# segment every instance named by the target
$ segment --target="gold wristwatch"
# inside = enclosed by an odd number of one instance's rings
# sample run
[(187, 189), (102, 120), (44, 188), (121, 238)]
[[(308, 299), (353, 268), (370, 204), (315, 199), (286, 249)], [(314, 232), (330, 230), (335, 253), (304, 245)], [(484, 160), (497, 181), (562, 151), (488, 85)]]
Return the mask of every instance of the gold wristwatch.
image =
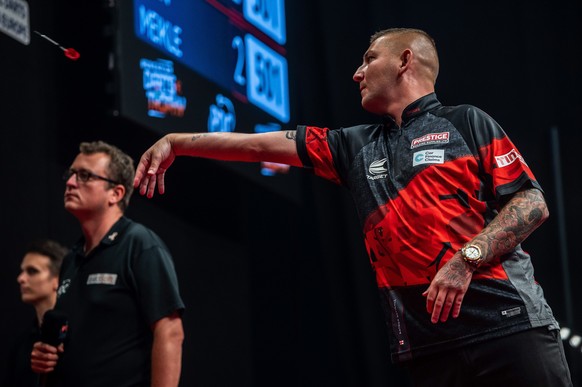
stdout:
[(464, 246), (461, 250), (461, 254), (464, 260), (464, 261), (477, 268), (479, 267), (483, 260), (481, 249), (477, 245), (469, 244)]

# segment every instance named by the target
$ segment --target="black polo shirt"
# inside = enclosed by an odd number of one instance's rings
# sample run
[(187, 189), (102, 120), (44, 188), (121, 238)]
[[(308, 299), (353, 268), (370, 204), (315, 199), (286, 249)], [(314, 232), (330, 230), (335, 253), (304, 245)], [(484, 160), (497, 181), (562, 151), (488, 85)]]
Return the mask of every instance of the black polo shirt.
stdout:
[(175, 311), (181, 311), (185, 308), (179, 293), (177, 279), (171, 256), (166, 246), (156, 234), (142, 225), (123, 216), (111, 229), (96, 248), (86, 256), (83, 252), (84, 240), (80, 240), (65, 259), (61, 270), (56, 309), (66, 312), (69, 320), (69, 327), (64, 353), (59, 360), (57, 375), (60, 380), (57, 386), (113, 387), (149, 385), (151, 372), (152, 324)]

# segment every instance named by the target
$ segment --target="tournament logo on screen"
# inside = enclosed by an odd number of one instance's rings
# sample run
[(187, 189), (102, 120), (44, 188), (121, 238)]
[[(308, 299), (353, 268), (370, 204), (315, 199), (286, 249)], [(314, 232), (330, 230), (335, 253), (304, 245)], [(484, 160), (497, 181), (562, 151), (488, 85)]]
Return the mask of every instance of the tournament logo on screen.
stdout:
[(143, 86), (147, 99), (148, 115), (152, 117), (163, 118), (168, 115), (178, 117), (183, 117), (186, 107), (187, 99), (182, 95), (181, 84), (174, 72), (174, 66), (172, 61), (159, 59), (155, 60), (142, 59), (139, 63), (143, 73)]

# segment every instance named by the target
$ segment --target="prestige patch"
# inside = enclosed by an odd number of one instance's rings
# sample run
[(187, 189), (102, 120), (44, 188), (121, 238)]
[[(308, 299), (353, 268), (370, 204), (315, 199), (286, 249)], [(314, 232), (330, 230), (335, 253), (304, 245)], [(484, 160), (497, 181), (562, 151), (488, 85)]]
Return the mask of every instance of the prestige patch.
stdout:
[(103, 273), (95, 273), (97, 274), (93, 274), (89, 275), (87, 281), (87, 285), (103, 284), (104, 285), (115, 285), (117, 280), (117, 274)]
[(430, 150), (418, 151), (413, 154), (413, 166), (425, 164), (444, 164), (444, 149), (432, 149)]
[(414, 139), (412, 140), (410, 150), (421, 146), (427, 145), (440, 144), (449, 143), (450, 132), (442, 132), (440, 133), (430, 133)]

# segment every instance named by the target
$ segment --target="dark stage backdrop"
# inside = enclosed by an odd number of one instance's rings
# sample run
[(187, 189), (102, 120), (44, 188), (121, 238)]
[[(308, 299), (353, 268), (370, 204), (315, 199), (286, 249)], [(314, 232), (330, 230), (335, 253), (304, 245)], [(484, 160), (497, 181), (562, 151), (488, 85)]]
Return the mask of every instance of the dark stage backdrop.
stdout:
[[(389, 364), (387, 342), (374, 285), (352, 201), (343, 189), (296, 169), (297, 196), (292, 200), (210, 160), (179, 159), (169, 173), (167, 195), (149, 200), (135, 195), (126, 215), (149, 226), (165, 240), (173, 254), (187, 311), (184, 316), (185, 334), (182, 386), (407, 386), (405, 372)], [(287, 51), (300, 54), (288, 57), (292, 80), (294, 115), (288, 125), (309, 124), (333, 128), (377, 120), (361, 110), (358, 88), (351, 78), (373, 32), (387, 27), (406, 26), (423, 28), (435, 37), (442, 62), (436, 93), (445, 105), (469, 103), (480, 107), (497, 119), (520, 149), (545, 190), (552, 216), (523, 246), (532, 254), (537, 275), (560, 322), (582, 332), (581, 286), (577, 279), (582, 269), (577, 240), (582, 212), (579, 146), (582, 142), (580, 115), (581, 10), (578, 1), (523, 1), (475, 4), (459, 1), (404, 2), (361, 0), (330, 0), (288, 1)], [(62, 172), (76, 155), (80, 141), (101, 139), (118, 145), (136, 159), (160, 136), (130, 121), (109, 116), (106, 22), (101, 2), (28, 0), (31, 26), (82, 53), (79, 62), (67, 61), (58, 48), (33, 36), (28, 47), (0, 32), (0, 130), (1, 202), (0, 213), (3, 268), (0, 272), (0, 290), (4, 303), (0, 327), (3, 344), (0, 350), (0, 379), (3, 375), (10, 342), (29, 322), (33, 312), (20, 303), (16, 277), (25, 244), (36, 237), (50, 237), (70, 246), (80, 235), (76, 221), (62, 209)], [(564, 185), (571, 288), (565, 290), (561, 268), (557, 210), (549, 132), (552, 126), (559, 128)], [(570, 320), (564, 291), (570, 293), (574, 307)], [(582, 364), (578, 356), (571, 366), (577, 370)]]

